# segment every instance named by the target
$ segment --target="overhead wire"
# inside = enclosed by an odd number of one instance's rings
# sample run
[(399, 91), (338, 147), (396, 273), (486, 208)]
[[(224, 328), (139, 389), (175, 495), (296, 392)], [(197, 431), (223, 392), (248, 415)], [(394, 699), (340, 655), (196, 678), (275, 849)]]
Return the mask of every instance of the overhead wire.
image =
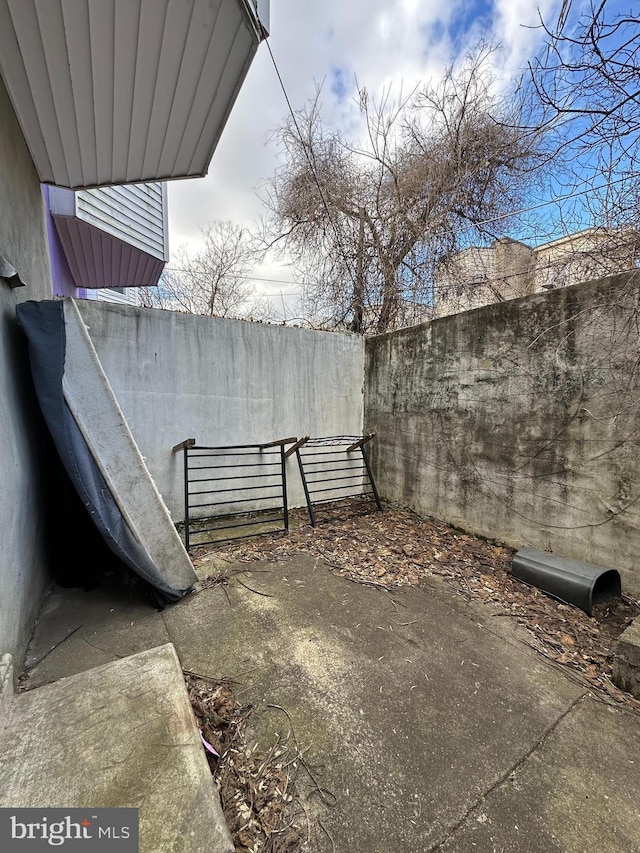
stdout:
[[(307, 283), (303, 281), (299, 281), (270, 278), (260, 276), (251, 274), (238, 274), (233, 277), (241, 280), (256, 281), (272, 283), (277, 283), (294, 285), (299, 286)], [(193, 271), (183, 267), (178, 267), (169, 263), (167, 270), (170, 272), (184, 273), (193, 274)], [(286, 296), (291, 295), (295, 295), (295, 293), (282, 293)]]
[(357, 285), (355, 277), (351, 267), (351, 263), (344, 249), (337, 225), (331, 213), (320, 181), (318, 177), (314, 162), (312, 160), (301, 132), (300, 127), (285, 86), (284, 82), (268, 40), (267, 39), (266, 44), (277, 77), (305, 156), (319, 193), (321, 200), (329, 221), (335, 234), (338, 248), (343, 258), (354, 288), (357, 289)]
[(560, 202), (569, 200), (573, 198), (602, 190), (637, 177), (637, 173), (631, 173), (620, 178), (605, 183), (597, 187), (589, 186), (582, 190), (578, 190), (542, 201), (514, 211), (508, 212), (474, 222), (458, 230), (464, 232), (478, 227), (484, 225), (489, 224), (537, 210)]
[[(314, 162), (310, 154), (286, 88), (283, 78), (268, 40), (265, 41), (267, 49), (289, 112), (321, 201), (331, 227), (335, 234), (337, 245), (354, 288), (358, 286), (352, 268), (352, 262), (345, 251), (338, 227), (332, 214)], [(590, 186), (537, 202), (521, 208), (472, 222), (458, 229), (458, 233), (462, 234), (492, 224), (538, 210), (591, 193), (596, 193), (634, 178), (636, 174), (632, 173), (604, 183), (596, 187)], [(307, 282), (263, 277), (254, 275), (242, 275), (237, 277), (245, 280), (289, 284), (304, 287)], [(300, 296), (299, 292), (284, 293), (280, 292), (279, 296)], [(185, 268), (169, 267), (176, 272), (189, 272)], [(524, 275), (523, 271), (509, 274), (509, 277)], [(443, 287), (439, 290), (453, 289), (453, 285)], [(602, 171), (598, 174), (606, 174)]]

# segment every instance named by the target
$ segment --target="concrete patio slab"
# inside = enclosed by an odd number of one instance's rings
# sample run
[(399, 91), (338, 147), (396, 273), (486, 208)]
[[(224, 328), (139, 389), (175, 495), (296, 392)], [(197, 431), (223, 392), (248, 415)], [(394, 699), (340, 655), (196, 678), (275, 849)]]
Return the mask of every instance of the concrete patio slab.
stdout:
[[(320, 561), (309, 558), (242, 577), (244, 582), (270, 598), (235, 585), (230, 590), (231, 608), (222, 589), (208, 589), (167, 613), (164, 620), (184, 666), (199, 672), (219, 672), (250, 684), (241, 699), (255, 703), (262, 713), (254, 716), (257, 738), (269, 743), (277, 731), (285, 735), (290, 724), (281, 712), (266, 705), (278, 705), (288, 710), (298, 742), (310, 747), (309, 762), (322, 766), (321, 783), (338, 801), (322, 818), (340, 851), (425, 851), (438, 842), (478, 798), (515, 765), (583, 694), (582, 690), (528, 653), (484, 629), (472, 606), (465, 616), (419, 589), (395, 591), (390, 595), (358, 586), (327, 571)], [(212, 634), (212, 612), (217, 626)]]
[(140, 809), (140, 850), (149, 853), (176, 851), (230, 853), (234, 850), (222, 816), (218, 796), (203, 752), (174, 647), (165, 645), (13, 697), (7, 704), (0, 728), (0, 807), (134, 807)]
[(29, 686), (36, 687), (65, 676), (73, 675), (132, 654), (168, 643), (169, 638), (162, 620), (137, 588), (129, 588), (112, 578), (109, 584), (87, 592), (80, 589), (63, 589), (56, 586), (45, 600), (25, 660), (24, 666), (29, 675)]
[[(307, 779), (309, 806), (325, 827), (312, 844), (341, 853), (421, 853), (434, 850), (512, 850), (615, 851), (640, 849), (640, 828), (632, 820), (632, 803), (640, 801), (640, 717), (595, 700), (584, 688), (521, 642), (523, 636), (510, 620), (494, 617), (495, 607), (466, 602), (437, 578), (427, 589), (405, 588), (388, 592), (359, 585), (333, 574), (322, 560), (302, 556), (275, 563), (240, 564), (229, 568), (229, 586), (212, 586), (149, 618), (160, 623), (175, 646), (183, 667), (207, 676), (235, 678), (240, 701), (253, 703), (253, 734), (265, 747), (293, 728), (318, 785), (330, 793), (322, 804), (314, 783)], [(112, 630), (108, 621), (93, 627), (92, 641), (103, 649)], [(54, 661), (61, 669), (81, 664), (53, 653), (46, 660), (50, 678)], [(125, 626), (129, 606), (120, 601), (119, 616)], [(73, 637), (58, 648), (72, 650)], [(30, 674), (39, 679), (41, 665)], [(47, 631), (44, 616), (38, 631)]]
[(453, 829), (442, 853), (461, 853), (465, 851), (531, 851), (535, 853), (552, 853), (556, 851), (638, 851), (638, 791), (640, 744), (640, 724), (637, 716), (619, 711), (586, 696), (548, 734), (533, 752), (506, 778), (473, 808), (460, 826)]

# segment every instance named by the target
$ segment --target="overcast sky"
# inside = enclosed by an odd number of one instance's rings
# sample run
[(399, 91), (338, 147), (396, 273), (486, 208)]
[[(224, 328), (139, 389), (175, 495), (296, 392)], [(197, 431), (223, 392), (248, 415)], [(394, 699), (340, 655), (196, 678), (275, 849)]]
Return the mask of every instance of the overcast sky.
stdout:
[[(556, 21), (560, 0), (504, 0), (314, 0), (271, 0), (271, 33), (269, 42), (294, 109), (301, 107), (323, 81), (323, 114), (330, 122), (350, 133), (357, 125), (357, 109), (353, 100), (357, 81), (373, 95), (391, 82), (395, 91), (411, 89), (417, 81), (436, 80), (451, 60), (462, 55), (483, 36), (502, 45), (499, 73), (506, 79), (518, 74), (540, 45), (539, 13), (548, 21)], [(265, 211), (256, 192), (260, 182), (272, 175), (277, 165), (277, 148), (268, 135), (287, 116), (287, 106), (265, 44), (260, 45), (217, 148), (207, 178), (169, 183), (170, 246), (172, 251), (185, 244), (194, 249), (198, 247), (199, 229), (216, 219), (228, 219), (240, 225), (253, 225)], [(256, 291), (277, 296), (297, 291), (287, 284), (256, 281)], [(291, 272), (270, 260), (257, 273), (265, 277), (291, 279)], [(288, 307), (293, 305), (294, 297), (285, 298)]]

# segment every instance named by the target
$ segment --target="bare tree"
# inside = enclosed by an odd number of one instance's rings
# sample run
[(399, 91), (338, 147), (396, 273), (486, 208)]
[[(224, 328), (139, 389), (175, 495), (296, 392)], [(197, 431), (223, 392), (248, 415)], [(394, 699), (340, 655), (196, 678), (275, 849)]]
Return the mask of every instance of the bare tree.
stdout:
[[(599, 0), (589, 3), (564, 0), (556, 24), (540, 21), (547, 41), (539, 56), (530, 65), (528, 115), (545, 134), (547, 155), (553, 164), (542, 191), (545, 205), (525, 205), (515, 230), (526, 242), (503, 239), (490, 246), (478, 245), (452, 255), (440, 268), (440, 280), (447, 286), (443, 299), (439, 300), (438, 313), (448, 313), (635, 269), (640, 255), (640, 203), (638, 172), (640, 117), (640, 17), (620, 12), (623, 0)], [(527, 77), (521, 91), (527, 93)]]
[(263, 313), (263, 300), (252, 299), (254, 290), (250, 282), (250, 274), (263, 255), (263, 250), (255, 239), (246, 229), (225, 221), (218, 221), (202, 231), (202, 248), (194, 253), (182, 249), (177, 253), (175, 262), (166, 269), (157, 287), (141, 288), (141, 304), (147, 307), (157, 307), (189, 313), (223, 317), (236, 316), (246, 317)]
[(546, 121), (554, 121), (559, 117), (577, 117), (583, 120), (579, 127), (581, 138), (581, 143), (597, 140), (599, 144), (615, 135), (629, 156), (636, 158), (640, 116), (640, 18), (630, 12), (626, 14), (615, 10), (616, 3), (605, 0), (592, 0), (586, 10), (581, 6), (575, 11), (573, 0), (564, 0), (555, 26), (541, 24), (547, 35), (547, 43), (543, 54), (531, 64), (532, 78), (541, 103), (550, 110)]
[(586, 207), (599, 226), (610, 228), (639, 223), (640, 203), (637, 176), (640, 165), (640, 15), (623, 11), (621, 2), (606, 0), (591, 0), (587, 7), (572, 0), (564, 0), (556, 23), (540, 22), (547, 36), (545, 50), (530, 66), (530, 78), (540, 111), (538, 123), (553, 132), (556, 152), (569, 152), (570, 167), (561, 175), (568, 187), (577, 186), (589, 178), (603, 188), (589, 195)]
[(392, 97), (388, 89), (379, 101), (371, 100), (365, 88), (359, 88), (359, 104), (365, 130), (364, 142), (357, 144), (323, 122), (320, 93), (277, 132), (287, 162), (267, 187), (266, 200), (272, 214), (272, 241), (281, 245), (305, 274), (307, 306), (356, 332), (385, 331), (403, 322), (405, 306), (418, 304), (427, 310), (433, 303), (434, 271), (443, 258), (487, 232), (481, 221), (505, 214), (518, 204), (537, 158), (540, 134), (523, 131), (517, 104), (500, 99), (495, 93), (490, 72), (492, 46), (482, 46), (458, 68), (449, 68), (439, 86), (424, 85), (407, 96)]

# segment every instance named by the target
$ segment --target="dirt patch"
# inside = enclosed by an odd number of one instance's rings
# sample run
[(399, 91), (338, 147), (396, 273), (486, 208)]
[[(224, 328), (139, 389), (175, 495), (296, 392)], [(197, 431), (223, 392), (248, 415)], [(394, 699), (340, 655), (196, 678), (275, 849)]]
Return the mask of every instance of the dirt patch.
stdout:
[(614, 701), (640, 710), (640, 703), (611, 683), (611, 675), (615, 645), (620, 634), (640, 612), (640, 602), (628, 596), (595, 607), (592, 618), (576, 607), (561, 603), (513, 578), (510, 573), (514, 549), (469, 535), (445, 524), (422, 518), (407, 510), (388, 506), (383, 513), (372, 512), (370, 502), (353, 499), (333, 504), (317, 528), (312, 528), (304, 510), (291, 511), (291, 531), (223, 545), (212, 549), (196, 549), (193, 556), (196, 568), (204, 566), (214, 555), (217, 567), (227, 561), (248, 562), (285, 559), (300, 553), (310, 554), (324, 558), (334, 571), (350, 580), (386, 589), (407, 585), (424, 585), (435, 576), (439, 577), (457, 594), (468, 600), (477, 600), (495, 606), (494, 618), (511, 618), (528, 630), (528, 644), (553, 662), (571, 670), (575, 676), (604, 693)]

